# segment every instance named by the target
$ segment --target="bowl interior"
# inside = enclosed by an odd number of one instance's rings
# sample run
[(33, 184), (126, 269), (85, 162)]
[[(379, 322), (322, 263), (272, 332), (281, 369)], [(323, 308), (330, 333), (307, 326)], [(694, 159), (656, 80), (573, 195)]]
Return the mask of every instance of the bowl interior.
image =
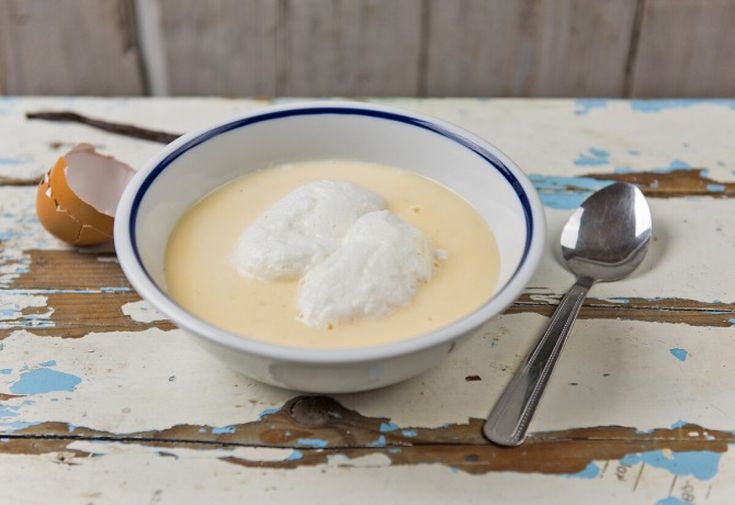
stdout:
[(219, 186), (250, 171), (281, 163), (326, 158), (342, 158), (381, 163), (417, 172), (443, 184), (463, 197), (482, 215), (495, 235), (501, 261), (497, 291), (510, 280), (527, 252), (531, 227), (529, 204), (520, 186), (498, 157), (456, 131), (406, 115), (356, 108), (325, 107), (300, 109), (260, 115), (222, 125), (181, 144), (162, 158), (145, 178), (132, 204), (130, 229), (133, 246), (150, 278), (165, 291), (164, 254), (169, 235), (180, 218), (197, 200)]

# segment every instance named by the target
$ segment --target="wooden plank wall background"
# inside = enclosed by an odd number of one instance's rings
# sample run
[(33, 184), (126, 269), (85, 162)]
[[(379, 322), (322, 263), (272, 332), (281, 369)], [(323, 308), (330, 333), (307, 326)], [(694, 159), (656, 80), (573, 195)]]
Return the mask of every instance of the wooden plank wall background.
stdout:
[(0, 93), (47, 95), (149, 95), (300, 96), (632, 96), (640, 97), (735, 96), (735, 0), (0, 0)]

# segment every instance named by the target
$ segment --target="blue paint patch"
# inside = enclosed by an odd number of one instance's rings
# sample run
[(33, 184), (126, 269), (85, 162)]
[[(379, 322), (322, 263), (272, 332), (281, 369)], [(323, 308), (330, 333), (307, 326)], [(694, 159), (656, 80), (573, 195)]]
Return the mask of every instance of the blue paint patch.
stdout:
[(49, 360), (39, 364), (40, 366), (45, 367), (53, 367), (57, 365), (57, 362), (54, 360)]
[(684, 349), (680, 348), (670, 348), (670, 353), (678, 360), (682, 362), (683, 362), (687, 359), (688, 355), (688, 351)]
[(735, 318), (731, 318), (727, 321), (732, 325), (735, 325)]
[(681, 109), (704, 105), (710, 105), (728, 108), (735, 110), (735, 100), (729, 99), (665, 99), (645, 100), (639, 99), (630, 101), (631, 110), (638, 112), (650, 113), (673, 109)]
[(604, 165), (609, 163), (609, 153), (605, 150), (593, 147), (593, 148), (588, 149), (588, 152), (580, 154), (577, 159), (573, 160), (575, 165), (584, 166), (595, 166)]
[(723, 192), (726, 190), (726, 186), (723, 184), (708, 184), (707, 183), (706, 188), (708, 192)]
[(411, 430), (407, 429), (401, 431), (402, 436), (410, 438), (413, 438), (417, 436), (417, 431), (415, 430)]
[(299, 445), (314, 448), (323, 448), (327, 447), (328, 443), (327, 441), (322, 439), (316, 438), (300, 438), (295, 442)]
[(691, 505), (691, 502), (684, 501), (684, 500), (674, 496), (670, 496), (665, 498), (661, 499), (656, 502), (656, 505)]
[(68, 431), (69, 433), (73, 433), (78, 427), (77, 425), (73, 424), (68, 424)]
[(573, 478), (592, 479), (597, 477), (600, 473), (600, 469), (598, 465), (594, 462), (590, 462), (582, 471), (576, 473), (564, 474), (562, 476), (569, 478)]
[(390, 422), (386, 423), (387, 422), (382, 422), (379, 429), (381, 433), (393, 432), (399, 429), (398, 425), (394, 423)]
[(277, 407), (270, 407), (272, 408), (267, 408), (265, 409), (258, 415), (256, 420), (261, 421), (263, 418), (278, 412), (281, 409)]
[(7, 407), (0, 405), (0, 419), (6, 419), (14, 417), (16, 417), (20, 414), (17, 412), (18, 408), (19, 407)]
[(299, 460), (303, 458), (303, 452), (299, 450), (295, 449), (294, 449), (285, 460), (288, 461), (295, 461)]
[(719, 462), (721, 457), (720, 453), (709, 451), (673, 452), (667, 455), (660, 450), (633, 454), (629, 454), (620, 460), (621, 464), (632, 466), (638, 463), (645, 463), (650, 466), (667, 470), (674, 475), (680, 476), (691, 475), (700, 480), (708, 480), (713, 478), (717, 475)]
[(677, 420), (676, 422), (672, 423), (671, 428), (674, 429), (678, 429), (690, 423), (687, 422), (682, 420)]
[(5, 369), (0, 369), (0, 375), (8, 375), (12, 373), (12, 369), (10, 368), (3, 368)]
[(624, 304), (628, 304), (630, 303), (630, 299), (625, 297), (610, 297), (609, 300)]
[(653, 169), (653, 173), (669, 173), (675, 170), (679, 170), (692, 168), (692, 166), (688, 163), (678, 159), (673, 159), (667, 167), (658, 167)]
[(212, 434), (228, 434), (235, 433), (236, 429), (234, 426), (225, 426), (221, 427), (215, 427), (211, 429)]
[(620, 166), (614, 168), (614, 172), (620, 174), (625, 174), (634, 172), (633, 168), (629, 166)]
[(101, 287), (99, 292), (106, 293), (126, 293), (131, 291), (131, 288), (127, 287)]
[(376, 440), (372, 442), (367, 444), (370, 447), (385, 447), (386, 443), (386, 440), (384, 435), (380, 435)]
[(0, 428), (2, 428), (7, 432), (17, 431), (39, 424), (38, 422), (15, 421), (15, 422), (4, 423), (0, 423)]
[(25, 164), (26, 160), (15, 158), (10, 158), (0, 157), (0, 165), (4, 166)]
[(578, 99), (574, 101), (576, 107), (574, 111), (575, 115), (587, 115), (591, 111), (597, 109), (605, 109), (608, 104), (608, 100), (604, 99)]
[(614, 183), (612, 181), (598, 180), (586, 177), (572, 177), (554, 176), (531, 174), (529, 177), (538, 192), (544, 206), (564, 210), (569, 210), (574, 209), (581, 205), (584, 200), (594, 192)]
[(21, 373), (19, 380), (10, 386), (10, 391), (16, 394), (39, 394), (57, 391), (74, 391), (77, 385), (81, 382), (80, 378), (74, 375), (53, 370), (46, 368), (41, 368)]
[(637, 433), (635, 434), (649, 434), (654, 432), (656, 428), (652, 428), (647, 430), (643, 430), (636, 428), (635, 432)]
[(401, 448), (397, 447), (393, 447), (388, 449), (388, 452), (392, 454), (397, 454), (401, 452)]

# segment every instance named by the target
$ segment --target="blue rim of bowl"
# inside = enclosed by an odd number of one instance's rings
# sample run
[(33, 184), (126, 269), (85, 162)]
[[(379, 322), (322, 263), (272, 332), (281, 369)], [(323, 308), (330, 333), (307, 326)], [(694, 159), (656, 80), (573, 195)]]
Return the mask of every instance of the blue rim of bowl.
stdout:
[(526, 225), (526, 238), (522, 258), (513, 274), (501, 290), (519, 273), (527, 258), (531, 247), (533, 232), (533, 216), (530, 202), (521, 183), (506, 165), (492, 153), (472, 140), (429, 121), (393, 112), (378, 110), (347, 107), (324, 106), (320, 107), (274, 111), (237, 120), (216, 127), (201, 134), (178, 147), (159, 162), (144, 179), (135, 195), (131, 207), (129, 219), (129, 231), (133, 252), (141, 268), (150, 281), (157, 286), (148, 272), (140, 256), (135, 229), (139, 207), (147, 191), (158, 176), (175, 160), (188, 151), (214, 137), (226, 132), (262, 122), (296, 116), (327, 115), (358, 115), (398, 122), (418, 127), (440, 135), (457, 143), (477, 154), (497, 170), (507, 181), (515, 192), (523, 208)]

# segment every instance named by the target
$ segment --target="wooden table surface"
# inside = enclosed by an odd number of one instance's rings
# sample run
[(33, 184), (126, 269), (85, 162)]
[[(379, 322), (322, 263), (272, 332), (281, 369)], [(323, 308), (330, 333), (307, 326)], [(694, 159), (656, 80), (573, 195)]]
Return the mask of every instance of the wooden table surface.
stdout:
[[(162, 145), (105, 133), (84, 126), (25, 120), (24, 112), (42, 109), (69, 109), (101, 118), (180, 132), (267, 105), (268, 101), (211, 99), (0, 99), (0, 504), (105, 504), (292, 503), (536, 503), (731, 504), (735, 498), (735, 457), (729, 448), (735, 441), (735, 267), (735, 101), (475, 100), (393, 99), (379, 101), (441, 117), (473, 130), (501, 148), (531, 176), (545, 203), (549, 226), (549, 251), (530, 286), (513, 306), (437, 368), (403, 384), (368, 393), (328, 397), (304, 396), (255, 383), (228, 370), (139, 298), (126, 281), (111, 250), (75, 251), (44, 233), (34, 212), (35, 180), (72, 144), (85, 141), (138, 167)], [(589, 192), (617, 180), (638, 182), (650, 199), (656, 233), (646, 262), (632, 279), (593, 288), (532, 424), (533, 437), (521, 448), (505, 449), (488, 444), (480, 434), (481, 422), (572, 279), (554, 257), (559, 231), (570, 212)]]

